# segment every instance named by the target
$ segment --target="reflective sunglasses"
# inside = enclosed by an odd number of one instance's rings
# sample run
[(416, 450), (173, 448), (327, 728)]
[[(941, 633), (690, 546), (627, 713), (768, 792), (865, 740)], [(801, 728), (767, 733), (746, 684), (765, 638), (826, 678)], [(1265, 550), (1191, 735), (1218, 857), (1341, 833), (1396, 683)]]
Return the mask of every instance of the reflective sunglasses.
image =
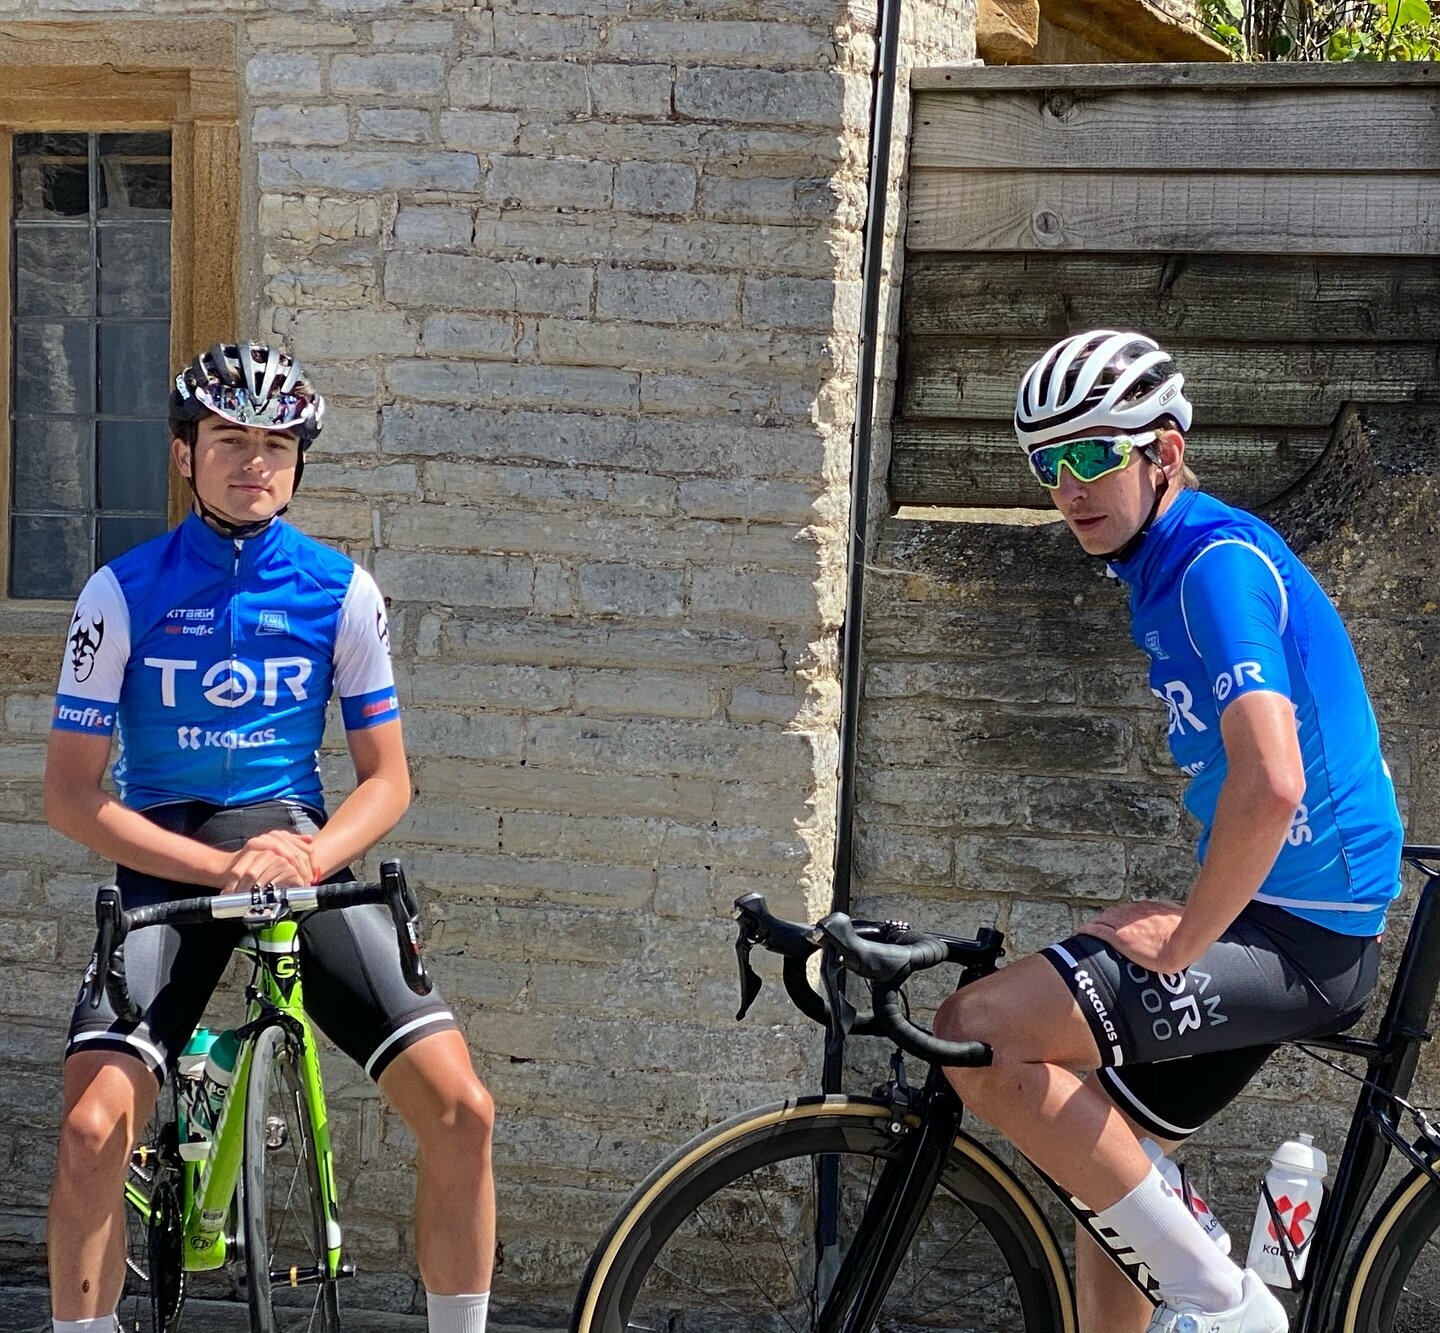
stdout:
[(1091, 483), (1126, 466), (1132, 450), (1150, 445), (1158, 439), (1158, 432), (1129, 436), (1079, 438), (1038, 447), (1028, 454), (1029, 469), (1041, 485), (1050, 490), (1059, 488), (1061, 467), (1068, 468), (1074, 478), (1081, 483)]
[(228, 385), (214, 380), (195, 385), (191, 391), (196, 400), (212, 411), (237, 424), (272, 429), (287, 429), (302, 424), (314, 415), (315, 399), (308, 395), (282, 392), (273, 394), (263, 403), (255, 402), (244, 387)]

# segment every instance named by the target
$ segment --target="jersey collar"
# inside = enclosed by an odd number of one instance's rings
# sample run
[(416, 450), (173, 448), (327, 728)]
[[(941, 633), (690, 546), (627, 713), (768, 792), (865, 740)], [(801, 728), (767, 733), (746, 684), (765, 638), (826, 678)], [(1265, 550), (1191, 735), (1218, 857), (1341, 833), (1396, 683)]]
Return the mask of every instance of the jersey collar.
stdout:
[(244, 539), (233, 539), (217, 533), (193, 510), (180, 525), (187, 560), (213, 567), (228, 574), (234, 572), (238, 555), (241, 562), (248, 565), (261, 558), (283, 540), (282, 530), (285, 526), (280, 519), (273, 520), (260, 534)]

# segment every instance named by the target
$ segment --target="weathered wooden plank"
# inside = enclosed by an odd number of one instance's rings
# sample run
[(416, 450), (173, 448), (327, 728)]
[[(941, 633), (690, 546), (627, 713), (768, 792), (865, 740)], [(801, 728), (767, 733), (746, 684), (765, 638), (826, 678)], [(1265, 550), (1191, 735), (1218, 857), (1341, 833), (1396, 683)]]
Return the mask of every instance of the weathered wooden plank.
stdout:
[[(1328, 426), (1343, 403), (1350, 401), (1382, 403), (1440, 402), (1440, 343), (1357, 344), (1284, 344), (1194, 343), (1174, 339), (1167, 348), (1186, 375), (1186, 391), (1195, 406), (1197, 425), (1203, 429), (1222, 424), (1262, 423), (1267, 425)], [(1047, 344), (1043, 341), (935, 337), (907, 339), (902, 354), (901, 413), (908, 417), (1004, 420), (1011, 415), (1019, 379)]]
[(1284, 62), (1263, 65), (1244, 63), (1156, 63), (1090, 64), (1079, 66), (1001, 66), (955, 65), (913, 69), (910, 76), (912, 90), (957, 89), (990, 91), (1043, 88), (1195, 88), (1225, 91), (1247, 87), (1299, 87), (1440, 86), (1440, 62), (1354, 63), (1332, 64)]
[(1324, 256), (1231, 256), (1199, 255), (1135, 256), (982, 252), (966, 255), (914, 253), (906, 261), (902, 320), (907, 335), (1007, 336), (1057, 338), (1084, 327), (1140, 328), (1163, 342), (1173, 338), (1232, 338), (1239, 341), (1426, 341), (1439, 337), (1440, 267), (1430, 260)]
[(1291, 252), (1408, 255), (1440, 255), (1440, 176), (1349, 173), (1270, 174), (968, 171), (952, 172), (930, 168), (912, 170), (907, 246), (915, 250), (1022, 250)]
[[(896, 421), (894, 429), (888, 492), (893, 503), (966, 507), (1049, 507), (1049, 498), (1028, 473), (1008, 420), (1000, 421)], [(1233, 503), (1255, 508), (1269, 502), (1304, 476), (1327, 447), (1331, 433), (1329, 427), (1304, 430), (1241, 427), (1232, 429), (1196, 430), (1188, 441), (1187, 458), (1207, 490)]]
[(1238, 88), (1222, 97), (1200, 90), (1039, 89), (1022, 92), (922, 93), (915, 97), (911, 159), (913, 168), (988, 169), (1007, 167), (1035, 169), (1294, 171), (1384, 170), (1405, 172), (1440, 169), (1440, 87), (1405, 86), (1386, 88)]
[(24, 67), (42, 66), (65, 67), (89, 66), (134, 69), (212, 68), (234, 71), (237, 23), (231, 18), (204, 18), (188, 15), (182, 18), (127, 18), (119, 22), (109, 17), (81, 20), (6, 21), (0, 24), (0, 65)]

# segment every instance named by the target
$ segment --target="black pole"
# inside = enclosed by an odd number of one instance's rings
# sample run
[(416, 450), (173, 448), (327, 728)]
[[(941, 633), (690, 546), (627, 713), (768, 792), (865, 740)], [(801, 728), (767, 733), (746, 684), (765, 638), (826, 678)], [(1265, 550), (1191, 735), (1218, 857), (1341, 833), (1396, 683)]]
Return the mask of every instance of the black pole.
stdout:
[[(891, 138), (896, 85), (901, 0), (879, 0), (875, 67), (872, 72), (870, 156), (866, 215), (862, 239), (862, 292), (860, 312), (860, 349), (855, 419), (853, 428), (846, 602), (842, 627), (841, 706), (838, 767), (836, 848), (833, 870), (832, 910), (849, 912), (851, 903), (856, 757), (861, 688), (860, 672), (865, 557), (868, 549), (868, 504), (872, 452), (875, 385), (880, 339), (879, 329)], [(844, 1046), (826, 1055), (822, 1087), (826, 1093), (841, 1091)]]

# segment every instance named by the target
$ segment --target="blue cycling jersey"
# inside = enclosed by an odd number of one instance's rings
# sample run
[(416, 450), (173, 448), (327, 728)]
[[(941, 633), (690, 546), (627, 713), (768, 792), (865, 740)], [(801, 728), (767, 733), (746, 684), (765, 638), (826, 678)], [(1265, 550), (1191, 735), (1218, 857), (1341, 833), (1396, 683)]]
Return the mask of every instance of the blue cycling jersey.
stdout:
[(384, 603), (372, 578), (348, 558), (279, 521), (245, 541), (224, 538), (193, 514), (172, 531), (125, 553), (92, 575), (76, 603), (54, 711), (53, 728), (108, 736), (118, 727), (121, 747), (112, 773), (122, 802), (136, 810), (185, 799), (232, 807), (281, 798), (324, 811), (317, 760), (328, 700), (338, 693), (347, 731), (375, 726), (398, 718)]
[(1150, 656), (1150, 687), (1169, 709), (1169, 749), (1189, 781), (1184, 803), (1203, 826), (1197, 854), (1203, 862), (1227, 765), (1219, 719), (1230, 702), (1250, 692), (1280, 693), (1294, 704), (1306, 785), (1304, 797), (1275, 864), (1256, 897), (1342, 934), (1373, 935), (1383, 930), (1386, 905), (1399, 893), (1399, 853), (1403, 835), (1391, 779), (1380, 753), (1378, 728), (1348, 636), (1334, 607), (1311, 574), (1268, 524), (1202, 493), (1187, 490), (1157, 519), (1136, 555), (1112, 568), (1130, 587), (1133, 637)]

